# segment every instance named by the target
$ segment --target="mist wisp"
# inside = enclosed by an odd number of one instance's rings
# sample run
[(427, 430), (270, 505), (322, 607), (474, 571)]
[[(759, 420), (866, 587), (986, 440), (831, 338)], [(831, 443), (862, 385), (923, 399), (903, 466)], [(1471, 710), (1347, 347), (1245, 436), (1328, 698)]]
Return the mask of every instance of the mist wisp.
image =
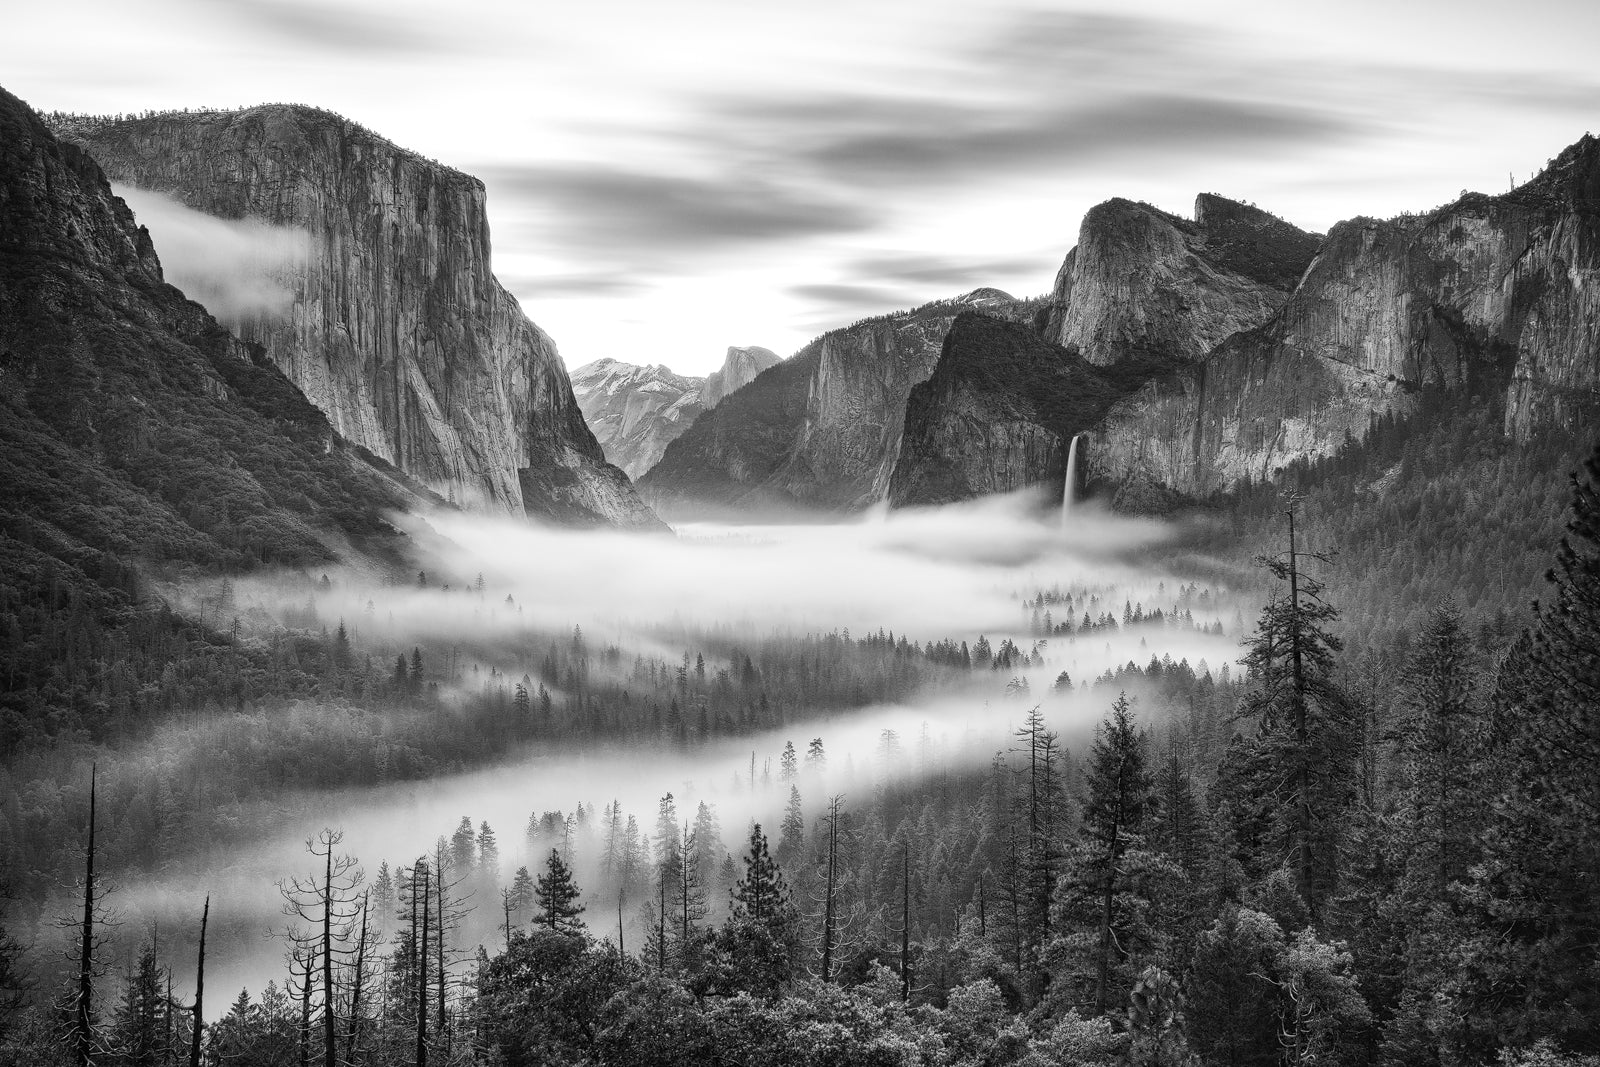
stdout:
[(167, 280), (210, 311), (220, 322), (235, 327), (247, 321), (283, 319), (289, 315), (295, 298), (289, 279), (304, 267), (309, 254), (310, 238), (306, 231), (248, 219), (233, 220), (216, 217), (189, 207), (163, 193), (115, 183), (112, 189), (131, 206), (138, 222), (149, 229)]

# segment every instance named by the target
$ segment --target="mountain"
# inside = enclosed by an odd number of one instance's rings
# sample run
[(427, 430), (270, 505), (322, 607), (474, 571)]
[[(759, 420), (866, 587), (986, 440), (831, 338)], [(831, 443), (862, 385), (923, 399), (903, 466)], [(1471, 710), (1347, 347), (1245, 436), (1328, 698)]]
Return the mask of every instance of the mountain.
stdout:
[[(1036, 411), (1025, 402), (1037, 377), (1060, 374), (1061, 355), (1039, 347), (1011, 363), (1008, 382), (989, 375), (981, 405), (967, 388), (915, 397), (891, 499), (896, 504), (928, 503), (990, 484), (1058, 483), (1063, 434), (1087, 432), (1079, 447), (1086, 480), (1128, 509), (1150, 509), (1270, 477), (1294, 461), (1329, 456), (1382, 420), (1406, 419), (1433, 392), (1494, 405), (1507, 433), (1522, 439), (1544, 426), (1575, 427), (1594, 416), (1600, 373), (1600, 146), (1586, 135), (1532, 182), (1500, 197), (1470, 194), (1436, 211), (1384, 221), (1360, 218), (1339, 224), (1320, 242), (1263, 212), (1209, 195), (1198, 198), (1194, 223), (1122, 200), (1090, 211), (1040, 324), (1046, 338), (1101, 365), (1147, 374), (1145, 382), (1112, 403), (1093, 427)], [(979, 410), (1010, 412), (1021, 422), (1005, 435), (981, 434), (972, 417)], [(941, 360), (954, 364), (944, 383), (960, 382), (978, 355), (947, 345)], [(927, 473), (954, 456), (964, 469), (942, 482)]]
[(665, 451), (660, 462), (640, 480), (640, 490), (657, 508), (690, 510), (701, 507), (855, 509), (885, 498), (900, 442), (907, 400), (913, 387), (931, 373), (950, 325), (961, 312), (979, 308), (990, 314), (1026, 320), (1035, 306), (993, 289), (980, 289), (962, 296), (867, 320), (824, 334), (701, 417)]
[(266, 564), (305, 568), (358, 554), (397, 567), (408, 543), (384, 513), (444, 503), (392, 465), (342, 436), (258, 346), (230, 335), (201, 307), (165, 281), (155, 246), (87, 152), (58, 140), (26, 104), (0, 89), (0, 565), (6, 655), (17, 694), (28, 690), (32, 670), (48, 670), (50, 636), (86, 631), (82, 619), (125, 610), (136, 598), (143, 572), (237, 569)]
[(286, 314), (243, 314), (232, 324), (241, 338), (254, 343), (323, 411), (337, 432), (461, 504), (579, 524), (659, 525), (622, 472), (608, 464), (580, 412), (554, 342), (530, 320), (492, 274), (484, 186), (478, 179), (418, 156), (335, 114), (302, 106), (268, 105), (236, 111), (175, 112), (117, 120), (54, 116), (59, 135), (87, 149), (115, 182), (166, 195), (217, 219), (258, 221), (304, 234), (306, 253), (271, 279), (289, 292)]
[(1262, 322), (1281, 306), (1317, 250), (1319, 238), (1257, 208), (1208, 193), (1196, 198), (1193, 222), (1144, 204), (1116, 198), (1092, 208), (1081, 222), (1079, 242), (1064, 260), (1049, 302), (1042, 332), (1052, 342), (1080, 351), (1090, 362), (1105, 365), (1128, 351), (1158, 351), (1186, 361), (1200, 358), (1227, 336)]
[(1435, 211), (1383, 221), (1359, 217), (1334, 227), (1287, 302), (1268, 322), (1228, 338), (1200, 363), (1148, 384), (1118, 405), (1085, 441), (1088, 474), (1130, 506), (1169, 494), (1202, 495), (1252, 479), (1261, 481), (1295, 460), (1330, 455), (1347, 441), (1363, 439), (1376, 420), (1408, 417), (1433, 393), (1490, 404), (1508, 436), (1524, 440), (1540, 429), (1592, 427), (1600, 391), (1600, 141), (1587, 135), (1560, 154), (1540, 176), (1504, 195), (1469, 194)]
[(660, 459), (667, 445), (683, 433), (701, 412), (714, 406), (781, 360), (764, 347), (729, 347), (722, 367), (705, 378), (678, 376), (662, 365), (639, 366), (602, 358), (572, 372), (573, 388), (579, 407), (610, 462), (624, 470), (632, 478), (639, 478)]
[(723, 365), (705, 378), (702, 388), (701, 402), (706, 410), (714, 408), (729, 396), (752, 381), (763, 372), (780, 362), (781, 358), (768, 349), (757, 346), (741, 347), (730, 346), (727, 350)]

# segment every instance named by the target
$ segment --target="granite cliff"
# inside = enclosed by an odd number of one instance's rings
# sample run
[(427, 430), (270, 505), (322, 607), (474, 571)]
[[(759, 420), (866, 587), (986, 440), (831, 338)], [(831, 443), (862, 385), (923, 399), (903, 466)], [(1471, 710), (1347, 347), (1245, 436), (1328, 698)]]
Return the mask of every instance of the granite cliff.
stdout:
[(1427, 392), (1496, 407), (1507, 435), (1524, 439), (1539, 429), (1591, 427), (1600, 401), (1600, 140), (1587, 136), (1561, 153), (1539, 177), (1505, 195), (1469, 194), (1435, 211), (1383, 221), (1359, 218), (1335, 226), (1289, 300), (1270, 321), (1226, 340), (1201, 363), (1149, 384), (1114, 408), (1086, 442), (1087, 473), (1131, 507), (1169, 491), (1200, 496), (1246, 479), (1267, 479), (1291, 460), (1330, 455), (1348, 438), (1362, 438), (1376, 417), (1409, 415)]
[(701, 393), (701, 402), (705, 410), (714, 408), (729, 396), (749, 383), (766, 370), (780, 362), (781, 358), (768, 349), (757, 346), (738, 347), (730, 346), (727, 350), (723, 365), (705, 378)]
[[(1059, 482), (1059, 434), (1085, 432), (1079, 452), (1086, 480), (1128, 509), (1163, 508), (1180, 496), (1199, 497), (1272, 475), (1294, 460), (1329, 456), (1384, 416), (1405, 419), (1430, 392), (1456, 405), (1493, 404), (1508, 435), (1523, 439), (1543, 427), (1577, 428), (1594, 417), (1600, 397), (1600, 142), (1587, 136), (1561, 154), (1540, 177), (1503, 196), (1468, 195), (1436, 211), (1384, 221), (1360, 218), (1338, 224), (1321, 242), (1255, 209), (1211, 196), (1198, 198), (1194, 223), (1122, 200), (1091, 210), (1038, 327), (1045, 337), (1097, 364), (1120, 368), (1118, 387), (1127, 390), (1092, 426), (1065, 425), (1021, 401), (1033, 387), (1029, 376), (1053, 373), (1049, 355), (1041, 350), (1008, 382), (993, 378), (976, 394), (959, 373), (933, 375), (944, 388), (914, 398), (891, 498), (897, 504), (932, 502), (994, 487)], [(982, 412), (997, 412), (1006, 433), (979, 433)], [(940, 360), (971, 365), (954, 335)], [(1055, 433), (1053, 450), (1037, 434)], [(941, 462), (957, 468), (934, 477)]]
[[(895, 505), (936, 503), (1038, 483), (1061, 484), (1064, 450), (1060, 435), (1084, 433), (1107, 410), (1108, 396), (1119, 397), (1150, 376), (1201, 358), (1222, 338), (1265, 321), (1285, 300), (1316, 250), (1318, 239), (1259, 209), (1210, 194), (1198, 196), (1192, 222), (1142, 203), (1116, 199), (1090, 209), (1081, 223), (1078, 243), (1066, 257), (1051, 295), (1033, 320), (1043, 343), (1028, 345), (1016, 334), (999, 335), (973, 326), (950, 335), (928, 385), (911, 394), (905, 417), (906, 439), (890, 466), (888, 499)], [(1081, 405), (1060, 394), (1076, 385), (1089, 389)], [(1085, 373), (1084, 365), (1112, 371), (1106, 382)]]
[(667, 445), (687, 430), (698, 416), (778, 362), (780, 358), (763, 347), (729, 347), (722, 367), (705, 378), (676, 375), (664, 366), (629, 364), (610, 359), (597, 360), (572, 372), (572, 385), (579, 407), (608, 459), (632, 478), (639, 478), (659, 461)]
[(1023, 320), (1035, 313), (1034, 305), (993, 289), (980, 289), (962, 296), (871, 319), (824, 334), (782, 364), (759, 375), (750, 385), (701, 418), (667, 448), (661, 460), (640, 482), (641, 492), (657, 507), (666, 509), (778, 507), (831, 510), (862, 508), (886, 497), (904, 426), (906, 403), (913, 387), (933, 373), (947, 329), (960, 313), (977, 309), (991, 315)]
[(1067, 442), (1102, 419), (1114, 402), (1172, 363), (1167, 358), (1145, 354), (1129, 355), (1107, 366), (1096, 365), (1077, 352), (1041, 339), (1031, 327), (969, 312), (954, 319), (931, 377), (911, 390), (905, 417), (904, 441), (887, 490), (891, 505), (940, 504), (1047, 483), (1058, 496), (1065, 477)]
[(400, 565), (409, 542), (384, 519), (385, 512), (444, 503), (392, 465), (342, 437), (257, 346), (230, 335), (201, 307), (165, 281), (155, 245), (85, 151), (58, 141), (26, 104), (0, 89), (0, 561), (23, 618), (35, 618), (18, 603), (71, 604), (94, 613), (127, 604), (137, 593), (136, 569), (239, 569), (261, 564), (308, 566), (357, 555)]
[(1158, 351), (1179, 359), (1196, 360), (1233, 333), (1260, 324), (1282, 305), (1317, 249), (1319, 238), (1254, 207), (1206, 193), (1197, 197), (1192, 222), (1145, 204), (1115, 198), (1090, 210), (1082, 220), (1078, 244), (1065, 258), (1047, 307), (1041, 333), (1050, 341), (1077, 350), (1093, 363), (1105, 365), (1132, 351)]
[(304, 262), (280, 280), (293, 294), (287, 316), (251, 316), (233, 324), (241, 337), (259, 345), (344, 436), (462, 504), (580, 524), (658, 525), (623, 473), (608, 463), (583, 418), (552, 340), (529, 320), (492, 274), (484, 186), (472, 177), (413, 154), (338, 116), (312, 108), (273, 105), (226, 112), (169, 113), (124, 120), (68, 119), (57, 122), (62, 137), (86, 148), (114, 181), (171, 195), (187, 206), (224, 219), (252, 219), (305, 230), (310, 244)]

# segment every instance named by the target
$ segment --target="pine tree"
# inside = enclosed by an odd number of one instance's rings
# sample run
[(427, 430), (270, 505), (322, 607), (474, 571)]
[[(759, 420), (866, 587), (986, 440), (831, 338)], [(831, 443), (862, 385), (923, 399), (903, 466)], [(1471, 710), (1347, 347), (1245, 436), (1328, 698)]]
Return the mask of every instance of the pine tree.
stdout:
[(686, 970), (693, 970), (698, 960), (700, 922), (708, 915), (703, 883), (699, 873), (702, 848), (687, 822), (681, 828), (679, 842), (672, 855), (672, 880), (668, 890), (668, 903), (675, 941), (673, 949), (680, 966)]
[(733, 918), (765, 925), (771, 925), (789, 921), (791, 909), (788, 890), (779, 867), (769, 854), (767, 838), (762, 832), (760, 824), (753, 824), (749, 843), (749, 850), (743, 860), (744, 873), (731, 892)]
[(450, 846), (452, 869), (462, 874), (470, 873), (476, 865), (476, 836), (470, 818), (462, 816), (451, 838)]
[(1586, 478), (1573, 477), (1572, 515), (1547, 577), (1553, 590), (1538, 608), (1535, 625), (1516, 642), (1502, 666), (1491, 700), (1489, 771), (1480, 776), (1497, 787), (1470, 893), (1474, 932), (1462, 949), (1459, 1016), (1466, 1023), (1458, 1045), (1472, 1058), (1490, 1058), (1498, 1048), (1521, 1046), (1546, 1036), (1573, 1050), (1600, 1051), (1600, 887), (1600, 713), (1600, 450), (1586, 462)]
[(526, 866), (520, 866), (516, 872), (510, 889), (511, 899), (511, 909), (517, 916), (535, 903), (535, 882)]
[(1149, 768), (1146, 739), (1133, 723), (1129, 701), (1121, 694), (1098, 729), (1085, 772), (1087, 795), (1081, 819), (1080, 839), (1056, 894), (1061, 936), (1049, 953), (1067, 981), (1069, 1004), (1087, 1006), (1097, 1016), (1124, 1002), (1139, 969), (1139, 954), (1149, 951), (1152, 933), (1147, 912), (1153, 893), (1148, 884), (1151, 869), (1159, 865), (1144, 849), (1145, 836), (1154, 815), (1154, 780)]
[(791, 785), (789, 797), (780, 829), (780, 837), (777, 853), (780, 862), (790, 862), (799, 855), (804, 845), (805, 829), (804, 814), (801, 796), (797, 786)]
[(1013, 803), (1013, 817), (1020, 827), (1019, 848), (1008, 884), (1014, 910), (1017, 961), (1034, 997), (1041, 995), (1048, 974), (1038, 965), (1038, 953), (1051, 939), (1051, 899), (1063, 865), (1067, 812), (1062, 757), (1056, 733), (1046, 729), (1040, 708), (1035, 705), (1015, 735), (1020, 744), (1021, 779)]
[(1324, 584), (1303, 571), (1305, 559), (1326, 560), (1324, 556), (1298, 551), (1293, 510), (1288, 512), (1289, 549), (1285, 558), (1260, 558), (1257, 563), (1287, 587), (1287, 595), (1274, 597), (1263, 610), (1244, 659), (1254, 686), (1240, 706), (1240, 717), (1256, 721), (1259, 741), (1271, 767), (1271, 778), (1257, 785), (1275, 796), (1282, 814), (1275, 833), (1276, 847), (1294, 871), (1298, 893), (1315, 916), (1337, 888), (1339, 834), (1354, 796), (1359, 731), (1353, 703), (1335, 679), (1335, 655), (1343, 645), (1329, 630), (1339, 613), (1323, 599)]
[(476, 840), (478, 869), (493, 880), (498, 880), (499, 864), (499, 848), (495, 833), (486, 821), (481, 821)]
[(1449, 604), (1432, 612), (1402, 676), (1402, 694), (1406, 717), (1399, 731), (1399, 755), (1407, 766), (1409, 782), (1403, 805), (1408, 833), (1408, 878), (1431, 897), (1441, 897), (1447, 885), (1464, 877), (1473, 858), (1481, 784), (1473, 773), (1481, 749), (1483, 721), (1476, 698), (1476, 669), (1470, 640), (1453, 605)]
[(136, 967), (125, 982), (122, 1001), (117, 1010), (111, 1034), (112, 1040), (119, 1053), (118, 1060), (127, 1067), (156, 1067), (171, 1053), (171, 1044), (164, 1025), (164, 984), (169, 978), (158, 962), (153, 941), (142, 948)]
[(552, 849), (547, 860), (546, 872), (538, 877), (535, 892), (535, 898), (538, 908), (534, 921), (536, 925), (544, 926), (552, 931), (574, 935), (585, 933), (586, 925), (579, 917), (586, 908), (577, 902), (582, 894), (558, 849)]

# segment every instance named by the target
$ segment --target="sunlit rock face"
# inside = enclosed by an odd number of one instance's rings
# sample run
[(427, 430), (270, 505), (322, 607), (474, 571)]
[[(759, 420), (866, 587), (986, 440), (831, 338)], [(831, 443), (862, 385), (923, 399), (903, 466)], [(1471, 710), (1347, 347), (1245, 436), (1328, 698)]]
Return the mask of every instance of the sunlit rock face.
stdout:
[(659, 461), (667, 445), (683, 433), (704, 410), (711, 408), (781, 360), (765, 347), (729, 347), (722, 367), (705, 378), (676, 375), (664, 366), (629, 364), (610, 359), (597, 360), (572, 372), (572, 384), (579, 407), (610, 462), (622, 468), (631, 478), (639, 478)]
[(735, 507), (782, 506), (833, 511), (859, 509), (886, 498), (905, 423), (906, 405), (912, 389), (931, 374), (951, 324), (962, 311), (980, 310), (994, 316), (1023, 320), (1034, 314), (1034, 305), (987, 287), (911, 310), (865, 320), (821, 336), (779, 367), (768, 372), (715, 409), (701, 416), (641, 482), (641, 491), (658, 507), (704, 504)]
[(330, 112), (275, 104), (233, 112), (175, 114), (68, 126), (60, 135), (87, 148), (114, 181), (169, 194), (191, 207), (224, 218), (249, 218), (302, 229), (309, 235), (308, 255), (280, 282), (294, 294), (287, 314), (228, 323), (245, 339), (256, 342), (328, 417), (337, 431), (461, 504), (585, 523), (651, 527), (658, 523), (621, 471), (608, 464), (583, 419), (553, 340), (529, 320), (491, 272), (484, 185), (477, 179), (416, 155)]
[(707, 376), (702, 387), (701, 401), (705, 409), (714, 408), (726, 398), (752, 381), (761, 373), (780, 362), (780, 358), (770, 350), (757, 346), (729, 346), (722, 367)]
[(1261, 210), (1211, 194), (1203, 194), (1196, 199), (1194, 220), (1187, 220), (1141, 203), (1116, 198), (1094, 207), (1082, 220), (1078, 244), (1068, 255), (1059, 272), (1042, 327), (1046, 339), (1077, 350), (1093, 363), (1105, 365), (1133, 351), (1159, 351), (1178, 359), (1197, 360), (1231, 334), (1258, 325), (1282, 305), (1317, 249), (1318, 239)]
[(1578, 429), (1593, 419), (1600, 393), (1600, 142), (1587, 136), (1561, 154), (1543, 175), (1505, 196), (1470, 195), (1431, 213), (1383, 221), (1356, 219), (1335, 226), (1288, 302), (1268, 323), (1225, 341), (1202, 362), (1149, 385), (1117, 406), (1088, 439), (1086, 455), (1090, 476), (1132, 499), (1160, 487), (1200, 495), (1249, 478), (1266, 478), (1295, 458), (1331, 455), (1349, 438), (1362, 438), (1376, 415), (1410, 412), (1426, 388), (1503, 405), (1505, 432), (1521, 439), (1543, 427)]

